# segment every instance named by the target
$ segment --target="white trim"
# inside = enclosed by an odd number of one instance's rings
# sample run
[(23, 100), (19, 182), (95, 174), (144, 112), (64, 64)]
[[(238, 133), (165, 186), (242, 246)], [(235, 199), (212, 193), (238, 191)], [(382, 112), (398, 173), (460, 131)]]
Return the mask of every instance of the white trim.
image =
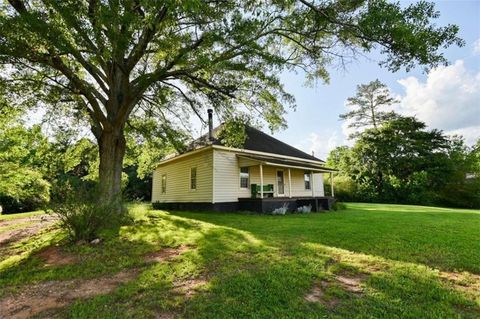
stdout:
[(330, 172), (330, 177), (331, 193), (331, 197), (334, 197), (334, 185), (333, 176), (333, 172)]
[(260, 194), (260, 198), (264, 199), (263, 198), (263, 181), (264, 183), (263, 176), (263, 169), (262, 164), (259, 165), (260, 177), (260, 187), (261, 185)]
[(289, 184), (289, 198), (293, 197), (292, 196), (292, 190), (291, 175), (291, 170), (292, 169), (288, 168), (288, 172)]
[(233, 148), (217, 145), (208, 145), (179, 155), (163, 160), (158, 163), (155, 168), (157, 167), (178, 159), (191, 155), (204, 151), (211, 149), (215, 149), (233, 152), (236, 153), (252, 154), (257, 155), (264, 155), (276, 158), (283, 159), (289, 159), (298, 161), (303, 162), (316, 164), (320, 165), (324, 165), (326, 163), (322, 160), (318, 160), (318, 161), (301, 158), (297, 157), (293, 157), (279, 154), (265, 152), (255, 151), (243, 149)]
[(174, 157), (160, 161), (156, 166), (155, 168), (157, 168), (160, 166), (175, 160), (192, 155), (197, 153), (211, 149), (213, 147), (210, 145), (205, 147), (204, 147), (178, 155)]
[[(277, 197), (285, 197), (285, 171), (282, 169), (276, 169), (276, 171), (275, 178), (277, 191), (276, 192)], [(278, 192), (279, 188), (278, 177), (278, 172), (282, 172), (283, 178), (283, 194), (281, 194)]]
[(325, 172), (323, 173), (330, 172), (332, 171), (324, 169), (319, 168), (319, 169), (308, 167), (297, 166), (291, 165), (287, 165), (274, 163), (268, 162), (262, 162), (263, 164), (271, 166), (274, 166), (287, 168), (300, 169), (308, 171)]
[(216, 152), (212, 151), (212, 175), (211, 173), (212, 181), (212, 202), (214, 205), (215, 201), (215, 195), (216, 191), (215, 186), (215, 176), (216, 172), (215, 167), (215, 153)]
[(213, 149), (218, 149), (228, 151), (240, 153), (254, 154), (261, 155), (265, 155), (277, 158), (291, 159), (301, 161), (317, 164), (322, 164), (326, 163), (322, 160), (311, 160), (302, 158), (283, 155), (279, 154), (264, 152), (249, 150), (243, 149), (233, 148), (217, 145), (212, 145)]
[(312, 196), (313, 197), (315, 196), (314, 189), (314, 184), (315, 184), (313, 171), (310, 171), (310, 184)]

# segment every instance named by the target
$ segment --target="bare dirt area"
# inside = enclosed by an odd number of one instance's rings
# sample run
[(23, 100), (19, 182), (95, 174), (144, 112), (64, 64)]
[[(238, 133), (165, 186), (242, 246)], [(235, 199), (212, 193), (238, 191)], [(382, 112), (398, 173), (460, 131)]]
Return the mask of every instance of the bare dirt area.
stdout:
[(50, 281), (26, 287), (19, 295), (10, 296), (0, 301), (0, 308), (2, 312), (0, 318), (22, 319), (27, 318), (45, 311), (60, 308), (65, 306), (77, 299), (83, 299), (95, 296), (109, 293), (116, 289), (120, 284), (125, 283), (135, 278), (138, 274), (137, 270), (121, 271), (113, 276), (81, 280), (55, 281)]
[(42, 250), (35, 255), (38, 257), (44, 262), (45, 266), (61, 266), (65, 265), (74, 264), (76, 260), (75, 256), (70, 255), (62, 250), (59, 246), (51, 246)]
[(151, 253), (150, 253), (145, 256), (145, 261), (153, 263), (154, 262), (161, 262), (172, 258), (178, 256), (186, 251), (190, 249), (190, 247), (185, 245), (182, 245), (176, 248), (162, 248), (161, 250)]
[[(53, 216), (45, 214), (25, 218), (21, 218), (3, 221), (0, 221), (0, 227), (5, 228), (12, 228), (0, 232), (0, 246), (4, 247), (9, 244), (19, 241), (27, 237), (33, 236), (39, 232), (43, 229), (52, 225), (57, 219)], [(18, 225), (18, 228), (14, 227)]]
[(340, 275), (335, 275), (331, 281), (323, 280), (315, 284), (309, 292), (304, 296), (304, 300), (311, 303), (320, 303), (329, 309), (333, 309), (339, 304), (340, 300), (327, 294), (326, 293), (330, 286), (339, 286), (344, 290), (355, 295), (361, 294), (364, 290), (362, 286), (362, 282), (368, 277), (364, 274), (342, 274)]
[(439, 276), (443, 281), (448, 283), (452, 285), (456, 289), (470, 294), (477, 298), (480, 298), (480, 275), (466, 272), (460, 273), (462, 272), (440, 272)]
[(208, 283), (207, 279), (203, 277), (198, 277), (200, 278), (192, 278), (184, 280), (176, 281), (173, 286), (174, 286), (173, 291), (178, 294), (182, 294), (183, 295), (188, 299), (192, 297), (197, 293), (198, 293), (200, 288), (203, 287), (208, 284)]

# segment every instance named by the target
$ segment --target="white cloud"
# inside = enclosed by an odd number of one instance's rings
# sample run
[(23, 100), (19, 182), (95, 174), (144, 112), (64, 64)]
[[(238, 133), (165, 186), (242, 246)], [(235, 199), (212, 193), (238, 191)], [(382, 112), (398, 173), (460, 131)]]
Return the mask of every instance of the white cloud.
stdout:
[(343, 144), (343, 139), (338, 135), (337, 131), (332, 131), (328, 138), (324, 138), (328, 135), (324, 134), (320, 135), (314, 132), (310, 133), (308, 139), (307, 137), (306, 143), (307, 147), (301, 147), (310, 154), (313, 152), (315, 156), (321, 159), (326, 160), (327, 157), (330, 151), (336, 147)]
[(396, 110), (401, 114), (415, 116), (420, 120), (425, 122), (429, 127), (441, 129), (448, 133), (460, 133), (470, 142), (480, 130), (480, 72), (476, 74), (471, 73), (466, 69), (462, 60), (458, 60), (452, 65), (434, 69), (428, 73), (425, 83), (415, 77), (409, 77), (398, 81), (405, 89), (406, 93), (401, 99), (401, 103)]
[(473, 45), (473, 53), (476, 55), (480, 55), (480, 38), (476, 40)]

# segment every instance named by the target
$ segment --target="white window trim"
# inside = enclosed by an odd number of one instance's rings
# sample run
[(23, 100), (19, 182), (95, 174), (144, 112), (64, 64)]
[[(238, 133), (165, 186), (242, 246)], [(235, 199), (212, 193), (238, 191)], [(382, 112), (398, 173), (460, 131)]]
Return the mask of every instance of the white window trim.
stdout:
[[(285, 184), (285, 170), (283, 169), (276, 169), (275, 178), (275, 183), (276, 189), (275, 194), (276, 192), (277, 197), (283, 197), (287, 196), (284, 194), (286, 193), (285, 190), (286, 185)], [(277, 191), (279, 190), (278, 183), (278, 173), (280, 170), (283, 174), (283, 194), (281, 194)]]
[[(310, 190), (308, 191), (312, 190), (312, 186), (313, 174), (311, 173), (304, 172), (303, 174), (304, 180), (303, 178), (304, 190)], [(309, 184), (310, 188), (308, 188), (306, 187), (306, 183), (305, 176), (308, 175), (309, 177)]]
[[(250, 180), (251, 182), (250, 173), (250, 168), (248, 167), (239, 167), (239, 180), (238, 185), (239, 183), (239, 188), (242, 190), (246, 190), (250, 189)], [(242, 187), (241, 182), (242, 177), (241, 176), (242, 172), (241, 171), (242, 168), (247, 168), (248, 170), (248, 176), (247, 183), (247, 187)]]

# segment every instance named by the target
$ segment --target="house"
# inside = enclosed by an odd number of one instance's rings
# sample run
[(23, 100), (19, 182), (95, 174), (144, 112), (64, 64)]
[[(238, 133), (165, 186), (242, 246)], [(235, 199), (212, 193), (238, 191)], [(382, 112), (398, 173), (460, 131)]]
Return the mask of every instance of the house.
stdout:
[(252, 127), (246, 126), (246, 140), (242, 148), (235, 148), (224, 146), (217, 136), (222, 127), (212, 128), (212, 110), (208, 110), (209, 120), (209, 132), (192, 143), (187, 151), (161, 161), (153, 172), (152, 202), (158, 207), (165, 209), (229, 211), (244, 210), (262, 212), (269, 212), (286, 204), (291, 211), (301, 206), (311, 206), (314, 211), (329, 209), (333, 201), (333, 182), (330, 189), (331, 196), (325, 196), (323, 175), (329, 172), (331, 181), (334, 170), (325, 167), (323, 161), (276, 139)]

